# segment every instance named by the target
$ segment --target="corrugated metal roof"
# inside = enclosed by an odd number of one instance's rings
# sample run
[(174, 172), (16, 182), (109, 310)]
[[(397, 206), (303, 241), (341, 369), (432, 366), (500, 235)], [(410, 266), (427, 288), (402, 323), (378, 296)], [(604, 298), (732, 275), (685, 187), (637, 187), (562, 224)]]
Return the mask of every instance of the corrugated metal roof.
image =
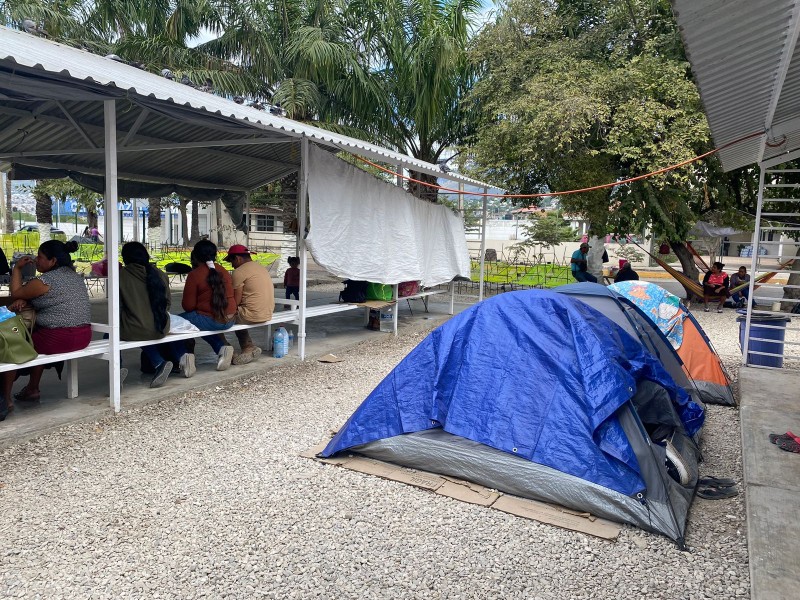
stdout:
[[(126, 98), (138, 109), (145, 106), (151, 110), (136, 137), (148, 136), (158, 140), (200, 141), (211, 139), (208, 133), (216, 131), (217, 138), (229, 139), (276, 136), (286, 143), (205, 149), (201, 151), (141, 152), (120, 155), (120, 175), (131, 169), (125, 164), (135, 162), (137, 172), (161, 173), (166, 177), (177, 170), (184, 172), (183, 180), (200, 168), (202, 182), (232, 186), (234, 175), (240, 189), (259, 184), (285, 169), (280, 164), (299, 164), (298, 140), (304, 135), (320, 145), (349, 151), (377, 161), (401, 165), (405, 168), (480, 187), (488, 185), (452, 172), (444, 174), (437, 166), (364, 141), (330, 132), (236, 103), (110, 59), (11, 29), (0, 27), (0, 90), (16, 86), (14, 96), (0, 92), (0, 119), (0, 152), (5, 148), (3, 121), (9, 118), (29, 121), (23, 145), (14, 150), (41, 148), (45, 142), (49, 148), (79, 148), (87, 145), (57, 105), (47, 106), (35, 120), (31, 115), (31, 102), (40, 101), (66, 80), (70, 84), (69, 95), (59, 98), (70, 114), (83, 126), (98, 145), (102, 147), (102, 104), (96, 101), (105, 98)], [(74, 163), (75, 167), (102, 168), (102, 155), (85, 154), (58, 159), (45, 157), (25, 159), (28, 163)], [(125, 131), (133, 125), (141, 110), (132, 110), (128, 115), (118, 109), (119, 127)], [(175, 118), (176, 107), (187, 107), (195, 122)], [(247, 167), (240, 166), (231, 172), (238, 156)], [(173, 109), (159, 115), (158, 106)], [(212, 165), (208, 159), (213, 156), (220, 163)], [(28, 107), (23, 110), (15, 99)], [(263, 168), (257, 168), (259, 158)]]
[(700, 92), (715, 144), (719, 147), (754, 133), (765, 134), (723, 149), (719, 154), (725, 170), (732, 170), (798, 149), (800, 137), (800, 67), (796, 46), (800, 15), (800, 0), (671, 0), (674, 11)]

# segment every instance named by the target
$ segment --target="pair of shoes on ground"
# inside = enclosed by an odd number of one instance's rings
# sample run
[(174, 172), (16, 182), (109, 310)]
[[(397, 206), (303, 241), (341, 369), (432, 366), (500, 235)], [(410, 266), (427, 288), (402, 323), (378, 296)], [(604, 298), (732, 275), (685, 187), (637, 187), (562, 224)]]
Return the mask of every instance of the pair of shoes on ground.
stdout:
[(226, 345), (221, 348), (217, 354), (218, 358), (216, 370), (221, 371), (227, 370), (231, 365), (233, 357), (234, 351), (233, 346)]
[(152, 388), (162, 387), (167, 380), (173, 368), (173, 363), (170, 361), (164, 361), (161, 365), (156, 368), (155, 373), (152, 379), (149, 387)]
[(719, 478), (711, 476), (698, 479), (697, 495), (702, 498), (712, 500), (724, 499), (733, 497), (739, 494), (734, 480), (726, 478)]
[(232, 365), (241, 365), (250, 363), (258, 359), (262, 353), (262, 348), (255, 346), (243, 350), (241, 353), (235, 354), (232, 360)]
[(769, 437), (770, 442), (776, 445), (781, 449), (788, 452), (800, 454), (800, 436), (795, 435), (790, 431), (788, 431), (784, 434), (770, 434)]

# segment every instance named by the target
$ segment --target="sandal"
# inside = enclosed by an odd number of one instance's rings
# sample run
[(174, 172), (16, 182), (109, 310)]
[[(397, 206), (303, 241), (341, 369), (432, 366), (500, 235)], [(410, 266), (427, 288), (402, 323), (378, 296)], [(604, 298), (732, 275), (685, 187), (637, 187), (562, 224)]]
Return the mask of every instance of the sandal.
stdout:
[(792, 440), (796, 441), (800, 441), (800, 438), (794, 434), (790, 431), (788, 431), (784, 434), (769, 434), (769, 441), (773, 444), (778, 444), (782, 441), (788, 441)]
[(800, 443), (793, 439), (794, 440), (782, 441), (777, 444), (779, 448), (783, 450), (788, 452), (800, 454)]
[(703, 486), (719, 488), (729, 488), (734, 486), (737, 484), (734, 480), (726, 478), (718, 478), (709, 476), (698, 479), (698, 486)]
[(15, 400), (23, 402), (38, 402), (40, 399), (40, 392), (32, 393), (29, 392), (27, 386), (16, 393), (14, 395)]
[(730, 498), (738, 495), (738, 490), (734, 487), (716, 487), (711, 486), (707, 487), (702, 487), (697, 490), (697, 495), (702, 498), (711, 500), (724, 499)]

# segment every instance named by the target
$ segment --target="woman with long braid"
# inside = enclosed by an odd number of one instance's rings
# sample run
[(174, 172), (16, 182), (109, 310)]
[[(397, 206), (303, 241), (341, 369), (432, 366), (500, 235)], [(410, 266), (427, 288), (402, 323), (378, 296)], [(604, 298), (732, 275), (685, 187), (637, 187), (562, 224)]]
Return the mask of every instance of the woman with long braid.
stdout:
[[(73, 241), (65, 243), (58, 240), (50, 240), (41, 244), (36, 257), (24, 256), (18, 260), (12, 272), (10, 282), (11, 310), (19, 311), (31, 305), (37, 312), (36, 326), (32, 333), (33, 344), (38, 354), (56, 354), (80, 350), (88, 346), (91, 340), (90, 305), (88, 293), (82, 276), (75, 271), (71, 254), (77, 250), (78, 244)], [(40, 365), (30, 368), (30, 379), (28, 384), (13, 397), (18, 400), (37, 402), (40, 398), (39, 384), (45, 367)], [(18, 371), (3, 372), (4, 391), (4, 404), (0, 405), (0, 422), (13, 408), (12, 389)], [(22, 280), (22, 269), (34, 262), (40, 275), (24, 284)]]
[[(224, 267), (216, 263), (217, 246), (208, 240), (201, 240), (193, 248), (191, 258), (193, 269), (187, 277), (182, 298), (182, 306), (185, 311), (182, 316), (204, 331), (222, 331), (228, 329), (233, 325), (237, 307), (234, 295), (231, 276)], [(202, 338), (211, 345), (218, 358), (217, 371), (225, 370), (230, 367), (233, 354), (233, 347), (224, 343), (224, 337), (216, 335), (209, 335)]]
[[(122, 246), (121, 256), (125, 266), (120, 272), (120, 339), (128, 341), (163, 339), (170, 330), (169, 311), (171, 303), (168, 276), (152, 265), (146, 247), (138, 242), (128, 242)], [(148, 345), (141, 348), (156, 371), (150, 383), (151, 388), (160, 387), (165, 383), (173, 368), (173, 363), (163, 357), (156, 345)], [(186, 352), (183, 344), (171, 342), (172, 358), (177, 359), (181, 373), (186, 377), (191, 377), (195, 372), (194, 356)]]

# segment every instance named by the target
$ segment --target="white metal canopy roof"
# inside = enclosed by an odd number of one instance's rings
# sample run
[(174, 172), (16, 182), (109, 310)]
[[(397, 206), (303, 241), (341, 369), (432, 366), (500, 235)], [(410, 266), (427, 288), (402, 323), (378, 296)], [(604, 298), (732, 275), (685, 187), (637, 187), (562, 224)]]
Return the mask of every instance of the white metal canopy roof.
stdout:
[(445, 174), (437, 166), (357, 139), (309, 126), (234, 102), (101, 56), (0, 26), (0, 162), (100, 175), (104, 173), (102, 100), (120, 99), (118, 111), (119, 179), (241, 192), (256, 188), (297, 170), (300, 162), (299, 141), (304, 136), (323, 147), (346, 150), (374, 160), (480, 187), (488, 185), (452, 172)]
[(794, 152), (800, 149), (800, 54), (797, 43), (800, 30), (800, 0), (672, 0), (672, 4), (699, 89), (716, 147), (720, 147), (752, 134), (761, 134), (722, 150), (719, 154), (725, 171), (764, 161), (774, 165), (795, 157)]

